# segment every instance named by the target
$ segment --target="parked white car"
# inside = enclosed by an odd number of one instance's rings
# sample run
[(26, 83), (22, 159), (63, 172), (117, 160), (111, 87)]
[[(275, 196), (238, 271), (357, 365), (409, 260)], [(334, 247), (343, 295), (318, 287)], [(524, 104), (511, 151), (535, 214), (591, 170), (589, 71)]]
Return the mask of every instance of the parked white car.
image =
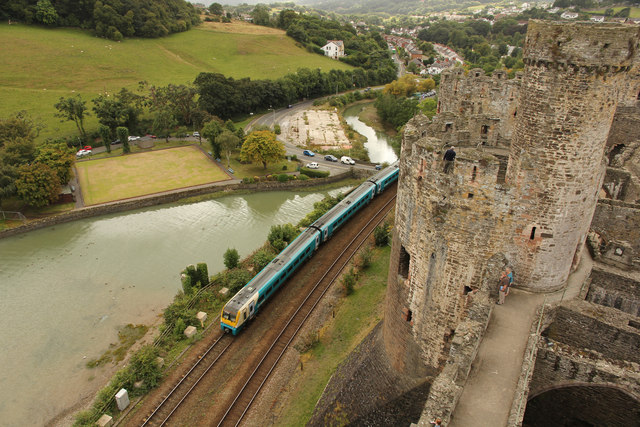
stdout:
[(93, 154), (91, 150), (81, 149), (76, 153), (76, 157), (79, 158)]
[(129, 136), (128, 139), (129, 142), (134, 141), (140, 140), (141, 139), (140, 136)]
[(319, 167), (318, 163), (316, 162), (313, 162), (306, 164), (306, 167), (312, 169), (318, 169)]
[(347, 156), (342, 156), (341, 159), (341, 163), (349, 165), (355, 165), (355, 161), (349, 157)]
[(197, 131), (195, 132), (193, 132), (193, 137), (195, 137), (199, 138), (200, 136), (199, 132)]

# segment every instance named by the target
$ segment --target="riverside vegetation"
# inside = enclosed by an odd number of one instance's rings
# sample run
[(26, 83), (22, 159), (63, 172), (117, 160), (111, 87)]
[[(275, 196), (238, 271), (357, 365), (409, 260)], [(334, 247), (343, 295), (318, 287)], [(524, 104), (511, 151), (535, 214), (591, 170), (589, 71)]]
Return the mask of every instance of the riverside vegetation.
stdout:
[[(152, 345), (145, 345), (133, 354), (128, 365), (116, 373), (106, 387), (99, 391), (90, 409), (77, 413), (75, 426), (92, 426), (103, 413), (117, 414), (115, 395), (121, 388), (127, 389), (132, 398), (141, 396), (158, 385), (163, 376), (163, 367), (158, 361), (158, 356), (172, 362), (191, 344), (202, 338), (203, 331), (198, 332), (194, 337), (187, 339), (183, 333), (187, 326), (201, 326), (196, 316), (197, 312), (218, 313), (227, 301), (299, 234), (301, 228), (306, 227), (338, 203), (344, 197), (340, 195), (335, 197), (329, 196), (314, 205), (314, 210), (301, 220), (297, 226), (289, 224), (273, 226), (270, 231), (267, 242), (246, 259), (239, 261), (236, 253), (232, 247), (223, 255), (227, 269), (210, 277), (205, 263), (187, 266), (181, 273), (182, 290), (174, 297), (174, 301), (164, 310), (163, 321)], [(86, 366), (93, 367), (114, 359), (115, 353), (110, 350), (99, 359), (90, 361)], [(210, 316), (209, 325), (219, 322), (218, 316)], [(230, 291), (224, 298), (219, 291), (225, 286)]]

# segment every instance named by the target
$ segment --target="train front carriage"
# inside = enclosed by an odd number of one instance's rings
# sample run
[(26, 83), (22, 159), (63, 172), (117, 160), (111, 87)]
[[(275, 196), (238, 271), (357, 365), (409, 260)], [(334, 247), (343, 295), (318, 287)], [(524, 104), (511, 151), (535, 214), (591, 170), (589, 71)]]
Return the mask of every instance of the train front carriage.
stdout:
[(230, 300), (224, 307), (221, 314), (221, 328), (225, 331), (231, 331), (235, 336), (245, 325), (248, 321), (256, 315), (260, 308), (305, 260), (309, 258), (318, 247), (320, 243), (319, 231), (308, 229), (303, 232), (292, 242), (273, 260), (265, 267)]

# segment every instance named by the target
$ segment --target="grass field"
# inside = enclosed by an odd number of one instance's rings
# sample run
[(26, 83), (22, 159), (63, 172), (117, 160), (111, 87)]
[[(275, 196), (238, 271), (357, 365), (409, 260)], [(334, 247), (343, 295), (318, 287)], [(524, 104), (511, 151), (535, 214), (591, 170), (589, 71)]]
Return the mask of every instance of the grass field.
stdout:
[(87, 161), (77, 162), (76, 167), (85, 205), (90, 205), (165, 191), (229, 179), (226, 174), (194, 146), (183, 147)]
[[(349, 69), (347, 65), (316, 54), (312, 54), (301, 48), (281, 30), (237, 22), (231, 24), (205, 23), (189, 31), (158, 39), (133, 39), (117, 42), (91, 36), (88, 32), (67, 28), (51, 29), (15, 24), (9, 25), (5, 22), (0, 25), (1, 53), (4, 59), (0, 72), (0, 118), (20, 110), (26, 110), (48, 126), (41, 133), (41, 138), (73, 135), (77, 132), (73, 122), (62, 122), (54, 116), (55, 110), (53, 106), (60, 98), (81, 94), (91, 108), (91, 99), (102, 93), (113, 93), (124, 87), (134, 91), (142, 80), (154, 85), (190, 84), (200, 72), (217, 72), (233, 78), (273, 79), (303, 67), (320, 68), (325, 71), (332, 69)], [(94, 130), (98, 122), (93, 115), (87, 119), (87, 130)]]

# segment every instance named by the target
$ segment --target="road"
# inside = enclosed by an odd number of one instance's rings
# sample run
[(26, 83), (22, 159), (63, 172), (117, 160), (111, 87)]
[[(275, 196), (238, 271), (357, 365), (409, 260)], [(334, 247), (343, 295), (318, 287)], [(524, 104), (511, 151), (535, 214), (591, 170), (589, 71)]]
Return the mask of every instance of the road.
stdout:
[[(303, 148), (284, 142), (287, 156), (296, 155), (299, 160), (305, 165), (310, 162), (317, 162), (319, 166), (319, 170), (329, 171), (331, 175), (340, 174), (348, 171), (351, 167), (355, 168), (369, 170), (375, 170), (374, 164), (361, 162), (356, 159), (356, 164), (352, 166), (337, 162), (333, 162), (325, 160), (323, 155), (318, 154), (313, 157), (308, 157), (303, 155), (304, 148)], [(266, 114), (257, 117), (250, 122), (245, 128), (245, 133), (249, 133), (252, 128), (259, 126), (265, 126), (272, 128), (275, 123), (280, 123), (288, 116), (309, 109), (313, 104), (313, 100), (292, 104), (290, 108), (285, 108), (278, 110), (272, 109)], [(97, 154), (105, 151), (105, 146), (97, 146), (92, 149), (93, 154)], [(199, 138), (191, 136), (181, 139), (187, 141), (200, 142)], [(380, 90), (384, 87), (382, 86), (372, 88), (372, 90)], [(151, 139), (149, 136), (142, 136), (141, 140)], [(113, 148), (120, 148), (121, 144), (112, 145)], [(132, 141), (131, 144), (136, 144), (136, 141)], [(168, 138), (172, 140), (177, 138)], [(206, 140), (201, 141), (206, 143)]]
[[(337, 162), (333, 162), (325, 160), (323, 155), (317, 154), (313, 157), (306, 157), (303, 153), (306, 148), (296, 146), (287, 142), (283, 142), (285, 146), (287, 156), (295, 155), (305, 164), (312, 162), (317, 162), (319, 166), (319, 170), (329, 171), (331, 175), (343, 173), (353, 167), (354, 168), (368, 170), (375, 170), (374, 164), (362, 162), (356, 160), (356, 164), (351, 166)], [(285, 108), (278, 110), (272, 109), (267, 113), (252, 120), (245, 128), (245, 133), (250, 132), (252, 128), (259, 126), (264, 126), (272, 128), (274, 124), (280, 123), (289, 116), (299, 112), (303, 112), (313, 106), (313, 100), (309, 100), (294, 104), (289, 108)], [(373, 87), (372, 90), (380, 90), (385, 86)]]

